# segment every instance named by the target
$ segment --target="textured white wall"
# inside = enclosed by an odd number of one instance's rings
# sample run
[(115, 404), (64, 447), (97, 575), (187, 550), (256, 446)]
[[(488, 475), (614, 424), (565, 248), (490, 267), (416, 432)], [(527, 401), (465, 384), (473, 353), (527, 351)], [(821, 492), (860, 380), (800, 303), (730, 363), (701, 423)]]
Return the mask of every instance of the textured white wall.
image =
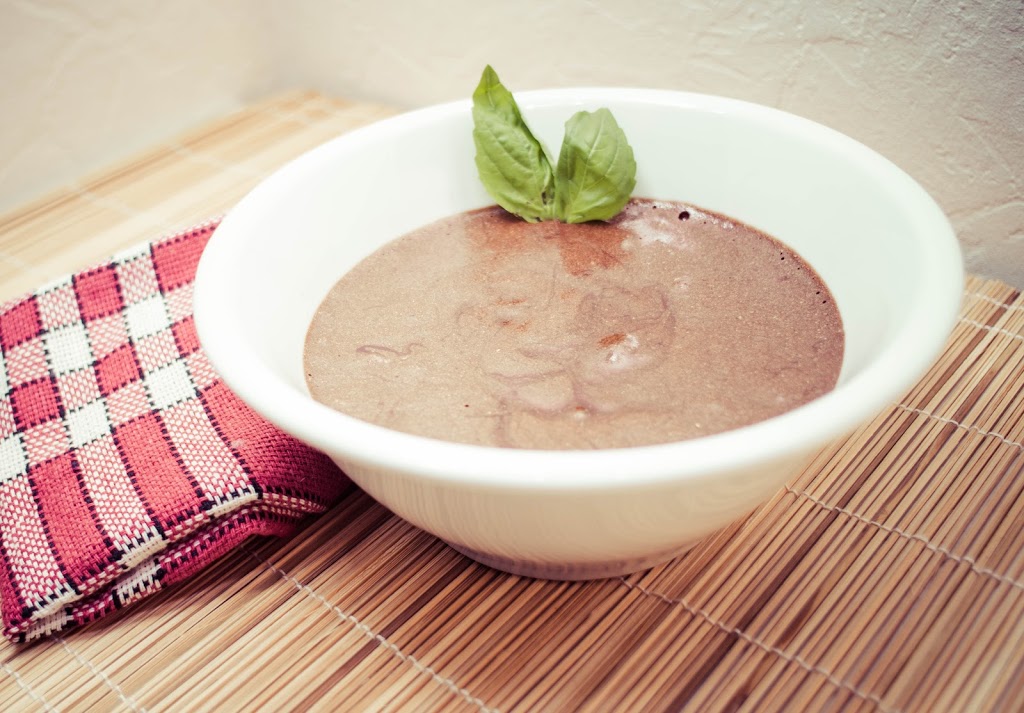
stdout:
[(0, 209), (9, 208), (135, 152), (204, 119), (222, 114), (269, 87), (268, 55), (259, 44), (261, 17), (251, 14), (247, 0), (177, 0), (170, 2), (143, 0), (0, 0)]
[(276, 89), (303, 87), (410, 107), (469, 95), (484, 64), (490, 61), (513, 89), (589, 84), (665, 87), (723, 94), (775, 106), (828, 124), (871, 146), (908, 171), (936, 197), (958, 229), (970, 269), (1024, 286), (1024, 3), (1019, 0), (806, 0), (690, 0), (686, 2), (663, 0), (446, 0), (442, 2), (338, 0), (184, 2), (0, 0), (0, 70), (5, 114), (0, 122), (0, 203), (10, 204), (74, 175), (205, 116)]

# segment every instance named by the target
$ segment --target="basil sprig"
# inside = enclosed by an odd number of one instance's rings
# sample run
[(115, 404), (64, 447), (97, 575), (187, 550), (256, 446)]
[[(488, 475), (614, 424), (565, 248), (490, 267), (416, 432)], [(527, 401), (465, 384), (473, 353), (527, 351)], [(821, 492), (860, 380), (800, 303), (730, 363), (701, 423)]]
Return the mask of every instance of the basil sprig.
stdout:
[(635, 186), (636, 166), (632, 149), (608, 108), (593, 112), (579, 111), (567, 121), (557, 165), (554, 170), (544, 147), (527, 126), (511, 93), (503, 86), (494, 70), (488, 64), (473, 95), (474, 142), (477, 150), (475, 159), (480, 177), (487, 191), (502, 208), (528, 221), (555, 220), (571, 223), (610, 219), (620, 212), (628, 201)]

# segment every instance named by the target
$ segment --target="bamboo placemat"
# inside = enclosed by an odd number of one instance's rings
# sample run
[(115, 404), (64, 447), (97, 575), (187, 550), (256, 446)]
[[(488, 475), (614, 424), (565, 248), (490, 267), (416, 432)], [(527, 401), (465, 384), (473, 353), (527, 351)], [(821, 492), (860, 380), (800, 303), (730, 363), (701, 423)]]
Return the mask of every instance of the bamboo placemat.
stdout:
[[(333, 510), (288, 542), (253, 541), (190, 582), (94, 625), (26, 647), (0, 643), (0, 710), (238, 710), (273, 709), (560, 710), (1020, 710), (1024, 699), (1024, 296), (1000, 281), (969, 279), (962, 316), (943, 356), (917, 387), (854, 434), (824, 450), (808, 468), (751, 517), (709, 538), (679, 560), (629, 577), (586, 583), (531, 581), (485, 569), (397, 519), (353, 487)], [(280, 97), (199, 129), (0, 220), (0, 298), (9, 298), (121, 248), (222, 213), (264, 176), (289, 158), (343, 131), (388, 114), (389, 110), (302, 93)]]

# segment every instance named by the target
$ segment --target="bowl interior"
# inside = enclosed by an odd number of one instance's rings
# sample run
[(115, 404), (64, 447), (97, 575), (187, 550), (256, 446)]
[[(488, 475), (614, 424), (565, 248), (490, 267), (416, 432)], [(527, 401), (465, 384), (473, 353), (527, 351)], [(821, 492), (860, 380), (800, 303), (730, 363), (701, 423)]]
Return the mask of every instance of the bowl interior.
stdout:
[[(576, 110), (610, 107), (634, 148), (638, 167), (637, 196), (680, 200), (730, 216), (769, 233), (801, 254), (829, 285), (843, 318), (847, 342), (839, 389), (810, 406), (820, 410), (806, 421), (832, 420), (833, 437), (870, 415), (918, 379), (944, 342), (959, 303), (962, 272), (959, 252), (948, 222), (928, 195), (899, 169), (855, 141), (819, 125), (772, 109), (725, 99), (672, 92), (594, 89), (532, 92), (517, 95), (528, 123), (556, 158), (565, 120)], [(230, 385), (266, 416), (284, 426), (264, 388), (252, 383), (256, 375), (278, 379), (283, 390), (305, 395), (301, 353), (305, 331), (321, 299), (343, 272), (388, 240), (441, 217), (492, 203), (476, 176), (468, 101), (410, 113), (340, 137), (291, 163), (251, 192), (222, 223), (203, 257), (196, 283), (196, 317), (205, 348)]]

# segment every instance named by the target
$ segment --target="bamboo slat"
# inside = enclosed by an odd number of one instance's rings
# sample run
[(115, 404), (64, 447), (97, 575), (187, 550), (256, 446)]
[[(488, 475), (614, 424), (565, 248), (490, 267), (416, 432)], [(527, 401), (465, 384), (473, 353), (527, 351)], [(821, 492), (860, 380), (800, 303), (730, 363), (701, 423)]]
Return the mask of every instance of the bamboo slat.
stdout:
[[(678, 560), (631, 576), (587, 583), (542, 582), (505, 575), (476, 564), (396, 518), (353, 487), (332, 510), (287, 542), (252, 540), (191, 581), (95, 624), (27, 647), (0, 643), (0, 710), (113, 710), (396, 709), (475, 711), (552, 710), (837, 710), (926, 711), (1019, 709), (1024, 698), (1024, 296), (1007, 284), (973, 277), (967, 282), (961, 317), (945, 351), (928, 374), (902, 398), (852, 435), (831, 445), (755, 514), (708, 538)], [(10, 298), (122, 248), (221, 214), (275, 167), (337, 134), (389, 114), (389, 109), (303, 93), (283, 95), (198, 129), (4, 217), (0, 215), (0, 299)]]

